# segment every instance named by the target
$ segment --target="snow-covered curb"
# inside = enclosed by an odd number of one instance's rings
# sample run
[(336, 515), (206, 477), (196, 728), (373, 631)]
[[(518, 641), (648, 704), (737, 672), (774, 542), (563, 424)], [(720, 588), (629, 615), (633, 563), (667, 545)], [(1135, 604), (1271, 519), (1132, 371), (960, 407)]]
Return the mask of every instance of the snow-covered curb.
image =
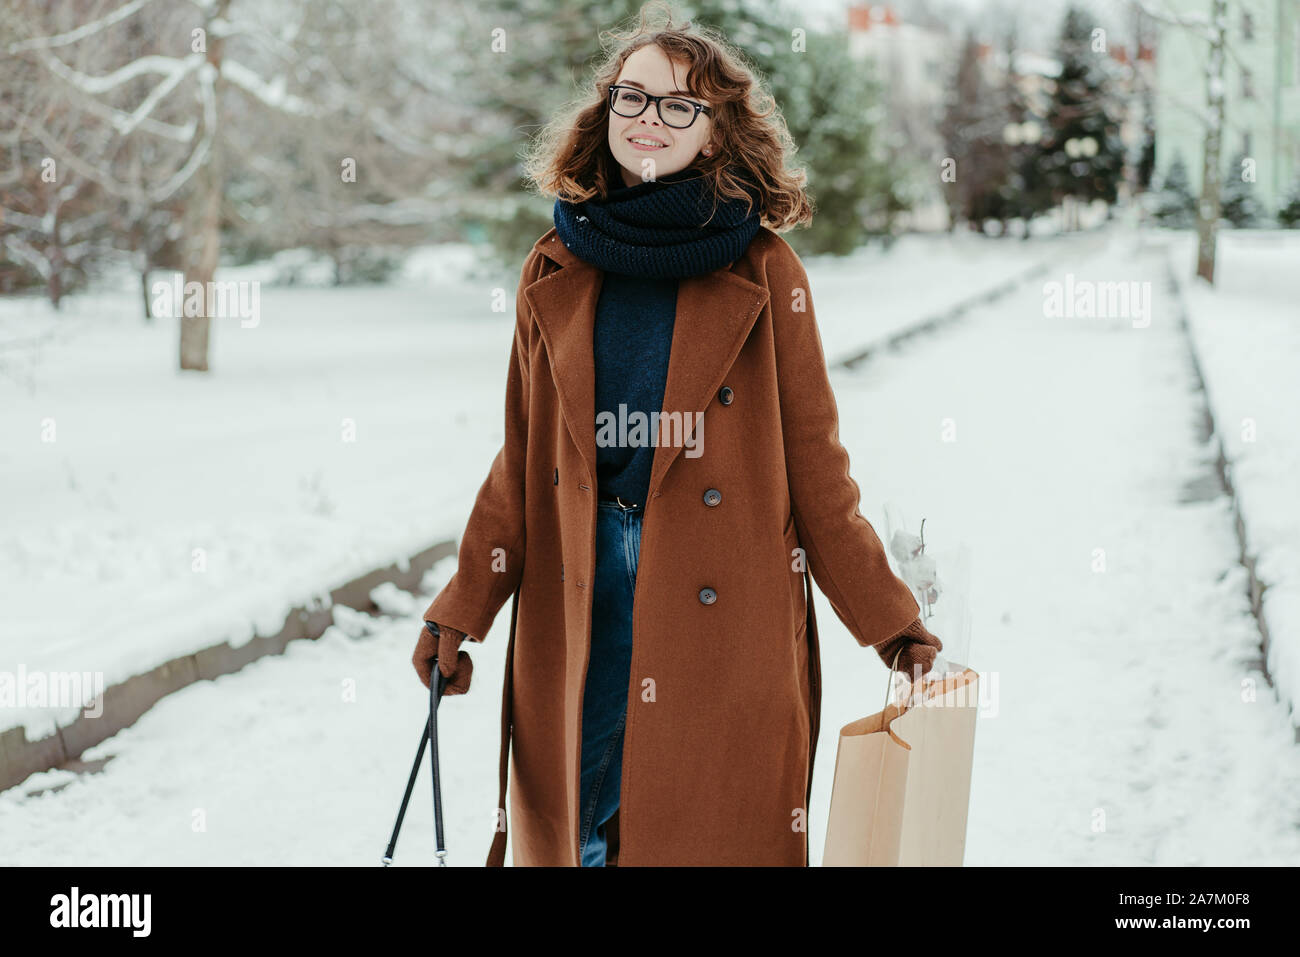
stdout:
[(1261, 634), (1264, 671), (1288, 707), (1296, 741), (1300, 744), (1300, 643), (1294, 639), (1300, 623), (1300, 557), (1293, 496), (1295, 469), (1300, 459), (1289, 417), (1294, 413), (1295, 386), (1283, 373), (1300, 353), (1300, 336), (1294, 332), (1294, 301), (1271, 293), (1297, 285), (1292, 270), (1270, 266), (1270, 256), (1300, 253), (1300, 235), (1253, 230), (1247, 234), (1227, 233), (1220, 235), (1215, 287), (1189, 277), (1195, 237), (1179, 236), (1168, 247), (1169, 276), (1177, 294), (1193, 360), (1206, 397), (1210, 429), (1218, 451), (1216, 467), (1232, 504), (1241, 562), (1248, 575), (1250, 604)]
[(1045, 274), (1066, 255), (1081, 257), (1104, 246), (1110, 234), (1106, 222), (1086, 230), (1055, 237), (1056, 242), (1051, 255), (1036, 261), (1027, 268), (1021, 267), (998, 282), (997, 273), (983, 275), (980, 280), (970, 282), (972, 292), (964, 298), (944, 306), (924, 317), (909, 319), (897, 327), (882, 329), (875, 338), (864, 344), (857, 344), (847, 353), (833, 357), (827, 364), (832, 368), (851, 369), (885, 351), (895, 348), (916, 337), (926, 335), (960, 319), (976, 309), (993, 304), (1012, 294), (1032, 280)]
[(280, 631), (233, 646), (228, 642), (169, 659), (149, 671), (104, 689), (100, 713), (91, 718), (81, 711), (67, 724), (60, 722), (52, 735), (28, 741), (24, 725), (0, 731), (0, 791), (18, 784), (32, 774), (62, 765), (132, 724), (165, 696), (196, 682), (232, 673), (266, 655), (281, 654), (292, 639), (318, 639), (339, 615), (346, 618), (349, 610), (365, 610), (377, 607), (372, 592), (384, 585), (410, 591), (417, 589), (425, 573), (439, 560), (456, 554), (455, 542), (443, 541), (415, 555), (405, 562), (374, 570), (330, 591), (328, 599), (290, 610)]

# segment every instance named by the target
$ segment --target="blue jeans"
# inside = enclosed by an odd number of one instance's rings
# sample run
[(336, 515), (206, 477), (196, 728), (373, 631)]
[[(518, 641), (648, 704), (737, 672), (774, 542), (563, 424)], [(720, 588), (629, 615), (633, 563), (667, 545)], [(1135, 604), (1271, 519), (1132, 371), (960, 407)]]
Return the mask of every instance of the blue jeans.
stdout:
[(580, 826), (581, 866), (605, 866), (607, 847), (605, 826), (619, 807), (623, 744), (632, 651), (632, 607), (641, 535), (642, 505), (626, 508), (615, 503), (601, 501), (597, 508), (596, 547), (590, 657), (586, 680), (583, 709)]

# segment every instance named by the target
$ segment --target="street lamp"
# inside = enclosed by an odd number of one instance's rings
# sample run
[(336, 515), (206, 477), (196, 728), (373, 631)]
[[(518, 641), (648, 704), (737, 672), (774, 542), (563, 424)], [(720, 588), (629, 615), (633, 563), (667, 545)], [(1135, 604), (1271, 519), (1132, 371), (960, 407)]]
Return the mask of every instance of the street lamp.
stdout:
[(1005, 142), (1010, 145), (1030, 145), (1038, 142), (1041, 135), (1041, 128), (1034, 120), (1028, 120), (1021, 124), (1013, 123), (1006, 124), (1003, 131), (1003, 137)]
[(1098, 151), (1098, 144), (1094, 138), (1088, 136), (1081, 138), (1071, 138), (1066, 140), (1064, 144), (1065, 151), (1070, 158), (1075, 159), (1081, 157), (1094, 157)]

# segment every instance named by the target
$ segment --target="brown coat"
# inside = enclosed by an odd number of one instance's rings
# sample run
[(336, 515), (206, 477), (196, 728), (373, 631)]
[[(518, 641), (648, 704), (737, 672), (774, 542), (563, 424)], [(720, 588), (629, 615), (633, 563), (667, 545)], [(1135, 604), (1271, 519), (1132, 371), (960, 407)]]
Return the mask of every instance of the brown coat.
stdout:
[[(807, 570), (858, 643), (878, 649), (915, 620), (920, 610), (910, 590), (890, 569), (882, 543), (859, 509), (859, 491), (838, 436), (838, 415), (803, 265), (783, 238), (763, 227), (740, 260), (708, 275), (681, 280), (664, 397), (664, 412), (704, 413), (695, 434), (701, 455), (673, 433), (657, 444), (644, 514), (633, 613), (633, 644), (619, 810), (610, 827), (610, 863), (629, 865), (807, 865), (807, 805), (820, 713), (819, 649)], [(582, 699), (589, 651), (597, 505), (593, 330), (602, 272), (574, 255), (551, 229), (534, 245), (522, 268), (505, 400), (505, 440), (476, 499), (460, 544), (458, 569), (424, 614), (480, 641), (515, 590), (503, 705), (502, 769), (513, 731), (510, 813), (514, 865), (578, 865)], [(500, 824), (488, 864), (503, 863), (505, 834)]]

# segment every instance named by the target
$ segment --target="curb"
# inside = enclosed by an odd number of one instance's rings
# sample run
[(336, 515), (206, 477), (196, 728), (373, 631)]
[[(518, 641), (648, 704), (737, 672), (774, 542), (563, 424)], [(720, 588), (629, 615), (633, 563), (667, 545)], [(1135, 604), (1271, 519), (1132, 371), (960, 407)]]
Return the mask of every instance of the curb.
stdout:
[(416, 588), (425, 572), (439, 559), (457, 554), (455, 541), (443, 541), (412, 556), (402, 569), (396, 564), (373, 570), (330, 591), (330, 604), (321, 609), (293, 608), (287, 613), (283, 627), (274, 635), (258, 636), (236, 648), (226, 642), (168, 660), (147, 672), (106, 688), (102, 700), (103, 713), (95, 719), (82, 716), (46, 737), (29, 742), (24, 726), (0, 731), (0, 792), (22, 783), (29, 775), (61, 766), (80, 757), (84, 751), (129, 727), (161, 699), (200, 680), (209, 680), (238, 671), (251, 662), (271, 654), (282, 654), (291, 640), (319, 638), (333, 622), (332, 606), (342, 605), (362, 611), (378, 611), (369, 595), (379, 584), (390, 583), (408, 591)]
[[(894, 349), (911, 339), (934, 331), (958, 320), (974, 309), (992, 304), (1012, 293), (1031, 280), (1046, 273), (1060, 262), (1060, 256), (1055, 256), (1039, 262), (1011, 278), (960, 301), (956, 304), (902, 329), (890, 333), (835, 361), (828, 363), (830, 369), (842, 368), (852, 370), (858, 365), (871, 359), (881, 352)], [(1105, 225), (1093, 228), (1102, 232), (1103, 240), (1108, 236)], [(1090, 248), (1075, 255), (1088, 255)]]
[[(1248, 601), (1261, 638), (1261, 670), (1276, 695), (1288, 705), (1288, 711), (1294, 714), (1295, 703), (1284, 700), (1268, 669), (1268, 653), (1270, 645), (1270, 633), (1262, 602), (1263, 596), (1269, 585), (1256, 574), (1256, 557), (1249, 552), (1249, 537), (1238, 495), (1231, 479), (1232, 464), (1226, 455), (1223, 441), (1210, 404), (1209, 393), (1191, 325), (1182, 285), (1178, 279), (1169, 256), (1165, 254), (1168, 287), (1177, 305), (1179, 327), (1185, 339), (1198, 389), (1202, 397), (1204, 434), (1215, 446), (1214, 468), (1223, 492), (1228, 496), (1232, 508), (1234, 531), (1239, 546), (1238, 561), (1245, 568), (1248, 578)], [(1294, 743), (1300, 744), (1300, 725), (1293, 723)]]

